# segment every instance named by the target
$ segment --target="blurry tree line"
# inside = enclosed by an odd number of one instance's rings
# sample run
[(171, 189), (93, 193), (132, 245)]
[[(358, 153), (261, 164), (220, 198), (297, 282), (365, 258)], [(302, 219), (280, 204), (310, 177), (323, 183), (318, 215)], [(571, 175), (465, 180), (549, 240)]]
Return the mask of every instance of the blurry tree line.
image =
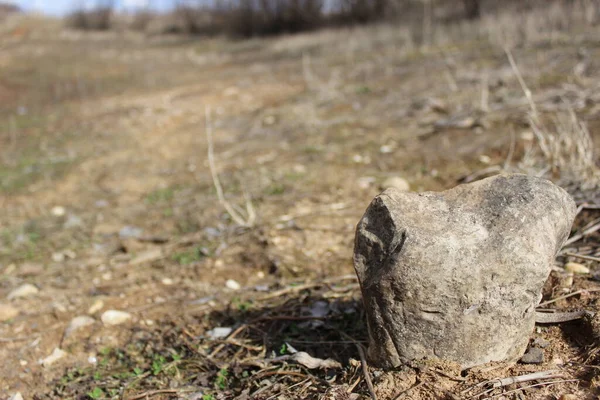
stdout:
[[(127, 21), (127, 28), (143, 31), (148, 31), (149, 26), (154, 25), (150, 30), (154, 33), (176, 33), (200, 35), (217, 35), (224, 34), (234, 37), (244, 37), (263, 36), (302, 32), (327, 27), (359, 25), (382, 21), (423, 21), (427, 23), (461, 19), (476, 20), (486, 13), (493, 13), (505, 7), (520, 8), (530, 8), (548, 5), (549, 0), (347, 0), (175, 0), (174, 10), (167, 14), (156, 14), (149, 8), (139, 9), (132, 13), (117, 16), (114, 12), (114, 0), (98, 0), (93, 8), (78, 7), (67, 19), (68, 24), (75, 28), (90, 30), (107, 30), (115, 26), (118, 19)], [(594, 2), (598, 0), (553, 0), (569, 4), (580, 2)]]

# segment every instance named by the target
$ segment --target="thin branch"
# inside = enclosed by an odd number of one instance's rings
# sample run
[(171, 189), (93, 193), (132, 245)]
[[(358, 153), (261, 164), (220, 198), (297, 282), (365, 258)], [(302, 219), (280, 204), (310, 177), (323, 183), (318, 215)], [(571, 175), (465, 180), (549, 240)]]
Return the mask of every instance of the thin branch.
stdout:
[(510, 133), (511, 137), (510, 145), (508, 153), (506, 159), (502, 168), (506, 171), (510, 165), (514, 153), (515, 147), (515, 134), (514, 129), (511, 129)]
[(555, 298), (541, 303), (537, 306), (539, 307), (551, 304), (557, 301), (561, 300), (581, 294), (585, 294), (589, 293), (600, 292), (600, 289), (583, 289)]
[(538, 114), (537, 109), (533, 100), (532, 92), (530, 90), (527, 86), (517, 65), (508, 47), (505, 47), (504, 50), (507, 56), (513, 70), (526, 97), (528, 101), (531, 108), (532, 117), (537, 120)]
[(520, 391), (526, 389), (540, 386), (556, 384), (559, 383), (576, 382), (580, 381), (577, 379), (571, 379), (567, 380), (559, 380), (547, 382), (543, 382), (526, 386), (515, 389), (494, 395), (488, 398), (490, 398), (491, 399)]
[(234, 221), (236, 223), (241, 226), (250, 228), (254, 226), (256, 214), (248, 195), (244, 191), (244, 195), (246, 202), (246, 207), (248, 215), (247, 219), (244, 219), (225, 198), (221, 183), (217, 173), (214, 157), (213, 134), (211, 120), (211, 111), (210, 106), (205, 106), (205, 123), (208, 146), (208, 160), (210, 172), (219, 201)]
[(163, 390), (159, 390), (147, 391), (142, 393), (131, 397), (127, 397), (126, 400), (135, 400), (146, 399), (152, 396), (154, 396), (160, 394), (175, 394), (183, 392), (181, 390), (171, 389), (161, 389)]
[(600, 257), (596, 257), (585, 255), (567, 252), (568, 253), (564, 253), (565, 256), (569, 256), (586, 260), (600, 262)]
[(370, 377), (368, 369), (368, 366), (364, 352), (363, 346), (360, 343), (356, 342), (355, 345), (357, 347), (361, 361), (362, 369), (371, 397), (373, 400), (377, 400), (377, 397), (374, 390), (373, 384)]

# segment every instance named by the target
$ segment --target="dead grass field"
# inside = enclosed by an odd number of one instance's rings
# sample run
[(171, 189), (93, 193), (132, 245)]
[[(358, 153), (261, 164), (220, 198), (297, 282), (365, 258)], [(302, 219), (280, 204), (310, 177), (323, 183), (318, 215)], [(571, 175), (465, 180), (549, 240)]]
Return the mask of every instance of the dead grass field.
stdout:
[[(129, 33), (80, 33), (64, 30), (59, 22), (16, 16), (0, 24), (0, 301), (19, 312), (0, 323), (0, 398), (19, 392), (27, 399), (107, 398), (140, 399), (339, 399), (370, 398), (357, 347), (367, 339), (365, 320), (351, 261), (355, 224), (388, 177), (401, 176), (417, 191), (440, 190), (506, 169), (545, 175), (567, 188), (582, 206), (570, 243), (564, 250), (547, 284), (544, 301), (577, 292), (548, 306), (559, 310), (584, 309), (598, 312), (600, 237), (597, 233), (599, 197), (596, 157), (600, 119), (600, 27), (586, 23), (584, 8), (568, 12), (554, 5), (542, 11), (485, 17), (479, 22), (434, 26), (431, 33), (387, 25), (248, 41), (141, 36)], [(600, 393), (598, 341), (594, 320), (538, 327), (531, 337), (548, 341), (543, 365), (489, 365), (462, 373), (452, 365), (423, 363), (388, 372), (370, 369), (378, 399), (541, 399), (596, 398)], [(257, 213), (252, 227), (239, 227), (218, 201), (207, 159), (207, 125), (213, 130), (215, 164), (228, 202), (244, 217), (247, 194)], [(511, 385), (491, 391), (474, 385), (485, 380), (558, 369), (561, 378)], [(333, 368), (312, 370), (285, 357), (294, 349), (342, 364)], [(99, 321), (104, 310), (128, 311), (133, 317), (122, 325), (108, 326)], [(504, 50), (506, 45), (533, 96), (535, 116)], [(566, 260), (586, 264), (591, 273), (568, 275), (562, 268)], [(9, 292), (27, 283), (37, 286), (38, 293), (8, 300)], [(74, 316), (94, 317), (93, 324), (72, 332), (67, 329)], [(232, 327), (230, 337), (210, 339), (210, 329)], [(50, 365), (40, 365), (58, 347), (67, 353)]]

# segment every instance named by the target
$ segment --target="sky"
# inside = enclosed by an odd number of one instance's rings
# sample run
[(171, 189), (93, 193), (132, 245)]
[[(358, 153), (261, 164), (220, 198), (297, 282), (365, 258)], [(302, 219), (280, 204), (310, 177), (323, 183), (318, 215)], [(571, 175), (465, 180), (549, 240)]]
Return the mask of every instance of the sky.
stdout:
[[(93, 6), (98, 1), (90, 0), (0, 0), (0, 3), (7, 3), (16, 4), (26, 11), (37, 11), (52, 15), (64, 15), (78, 6)], [(175, 2), (175, 0), (114, 0), (115, 7), (120, 10), (129, 10), (142, 8), (148, 5), (157, 10), (165, 10), (170, 8)]]

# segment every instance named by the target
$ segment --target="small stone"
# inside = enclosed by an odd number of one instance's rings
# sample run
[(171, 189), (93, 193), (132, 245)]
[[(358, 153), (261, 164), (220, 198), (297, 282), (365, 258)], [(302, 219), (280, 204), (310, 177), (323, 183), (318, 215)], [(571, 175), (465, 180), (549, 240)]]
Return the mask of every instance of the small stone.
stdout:
[(95, 201), (94, 205), (98, 208), (105, 208), (109, 206), (109, 202), (108, 201), (103, 199), (98, 199), (100, 200)]
[(370, 188), (376, 180), (374, 177), (366, 176), (365, 177), (361, 177), (357, 180), (357, 184), (359, 188), (364, 190)]
[(380, 147), (379, 151), (383, 154), (388, 154), (393, 152), (394, 150), (394, 146), (390, 145), (384, 145)]
[(35, 286), (31, 284), (27, 283), (22, 285), (10, 292), (7, 298), (10, 300), (14, 299), (27, 297), (32, 296), (38, 293), (39, 289)]
[(39, 362), (45, 367), (47, 367), (54, 363), (60, 359), (67, 355), (67, 353), (59, 348), (55, 348), (51, 355), (50, 355), (44, 359), (43, 359)]
[(28, 277), (40, 275), (44, 270), (44, 265), (37, 263), (25, 263), (21, 264), (18, 271), (18, 275), (22, 277)]
[(0, 304), (0, 322), (4, 322), (14, 318), (15, 317), (19, 314), (19, 310), (12, 306), (7, 304)]
[(526, 141), (533, 141), (535, 137), (534, 133), (531, 131), (524, 131), (520, 133), (520, 139)]
[(65, 334), (66, 338), (67, 337), (75, 331), (81, 328), (94, 324), (95, 320), (92, 318), (88, 316), (78, 316), (74, 318), (73, 318), (66, 329)]
[(331, 310), (328, 302), (324, 301), (316, 301), (312, 306), (310, 310), (311, 317), (312, 316), (316, 318), (322, 318), (328, 315)]
[(479, 161), (484, 164), (490, 164), (491, 160), (491, 158), (489, 156), (485, 155), (480, 155), (479, 157)]
[(132, 318), (131, 314), (126, 312), (115, 310), (108, 310), (103, 313), (101, 317), (101, 321), (106, 325), (111, 326), (122, 324), (128, 321)]
[(21, 359), (20, 361), (19, 359), (19, 364), (24, 367), (24, 366), (28, 365), (28, 361), (23, 359)]
[(17, 392), (8, 398), (8, 400), (23, 400), (23, 398), (20, 392)]
[(550, 342), (542, 338), (538, 338), (540, 337), (536, 338), (535, 338), (532, 344), (537, 347), (542, 348), (542, 349), (548, 347), (550, 344)]
[(560, 396), (559, 400), (579, 400), (580, 398), (579, 396), (572, 394), (564, 394)]
[(232, 332), (232, 328), (230, 327), (216, 327), (211, 330), (207, 331), (207, 334), (210, 338), (215, 339), (219, 339), (226, 338)]
[(88, 314), (94, 314), (99, 311), (104, 307), (104, 302), (100, 299), (98, 299), (94, 301), (94, 303), (89, 307), (88, 312)]
[(51, 257), (53, 261), (59, 263), (64, 261), (65, 260), (65, 256), (64, 254), (60, 252), (55, 252), (57, 253), (53, 253)]
[(170, 278), (163, 278), (161, 281), (162, 284), (168, 286), (173, 285), (174, 283), (174, 281)]
[(583, 265), (579, 263), (573, 262), (567, 262), (565, 265), (565, 270), (576, 274), (588, 274), (590, 271), (590, 269)]
[(70, 214), (67, 219), (63, 225), (63, 227), (67, 229), (76, 228), (83, 226), (83, 221), (79, 216), (72, 214)]
[(60, 206), (56, 206), (51, 209), (52, 216), (53, 215), (59, 217), (63, 216), (66, 214), (66, 210), (64, 207)]
[(135, 227), (129, 226), (125, 226), (119, 230), (119, 234), (120, 238), (124, 239), (127, 238), (138, 238), (142, 235), (143, 231), (142, 229)]
[(390, 188), (394, 188), (405, 192), (410, 190), (410, 186), (408, 182), (404, 179), (400, 177), (390, 177), (385, 180), (381, 186), (383, 190)]
[(226, 282), (226, 287), (232, 290), (237, 290), (241, 289), (241, 285), (236, 281), (232, 279), (228, 279)]
[(521, 362), (527, 364), (540, 364), (544, 362), (544, 355), (543, 350), (537, 347), (530, 347), (526, 354), (522, 355)]
[(275, 124), (276, 120), (275, 116), (271, 115), (267, 115), (263, 120), (263, 124), (266, 126), (269, 126)]

